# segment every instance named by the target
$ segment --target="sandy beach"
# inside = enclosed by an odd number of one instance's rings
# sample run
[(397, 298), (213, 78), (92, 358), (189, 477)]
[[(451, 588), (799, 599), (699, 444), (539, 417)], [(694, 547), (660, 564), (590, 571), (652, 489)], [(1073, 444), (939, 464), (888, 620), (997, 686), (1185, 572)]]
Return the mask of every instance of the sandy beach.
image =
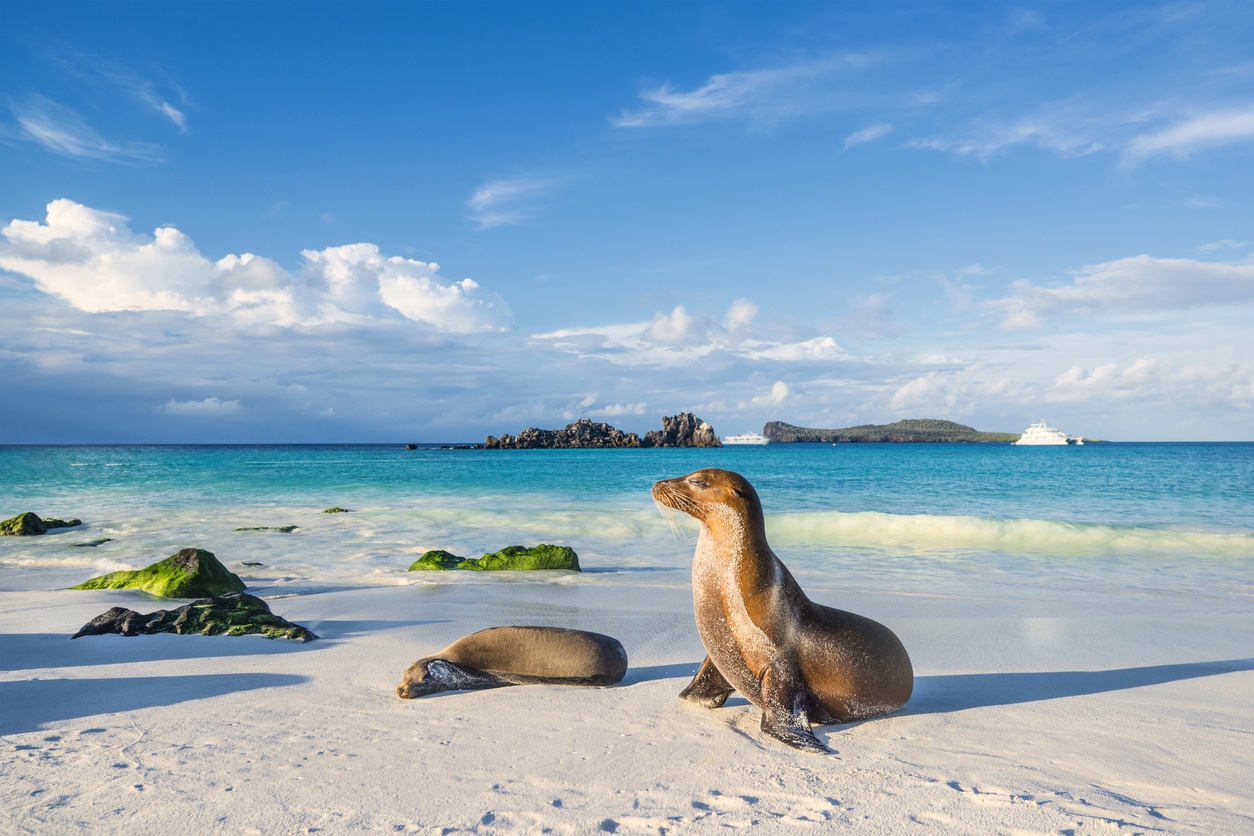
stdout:
[[(314, 629), (321, 639), (305, 644), (253, 637), (105, 636), (68, 639), (78, 627), (114, 604), (150, 611), (164, 605), (134, 592), (12, 591), (0, 603), (0, 791), (9, 831), (293, 833), (358, 831), (440, 833), (684, 833), (750, 827), (772, 834), (847, 828), (862, 833), (1236, 833), (1253, 831), (1254, 615), (1198, 601), (1130, 595), (1105, 604), (812, 589), (814, 600), (867, 614), (892, 626), (910, 650), (917, 677), (915, 696), (891, 718), (816, 729), (835, 755), (798, 754), (758, 735), (759, 711), (737, 696), (719, 711), (702, 711), (676, 698), (704, 654), (693, 623), (690, 588), (682, 584), (616, 585), (565, 572), (418, 582), (267, 597), (274, 612)], [(597, 689), (527, 686), (399, 700), (393, 689), (408, 664), (466, 634), (498, 623), (567, 626), (613, 634), (627, 647), (631, 666), (621, 685)]]

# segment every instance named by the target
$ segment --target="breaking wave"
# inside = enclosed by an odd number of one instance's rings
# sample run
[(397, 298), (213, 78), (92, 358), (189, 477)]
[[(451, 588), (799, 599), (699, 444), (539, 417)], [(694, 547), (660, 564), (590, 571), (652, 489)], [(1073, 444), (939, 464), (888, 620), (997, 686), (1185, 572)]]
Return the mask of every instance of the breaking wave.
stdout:
[(875, 512), (816, 512), (769, 516), (767, 520), (768, 535), (773, 545), (814, 544), (914, 551), (935, 550), (995, 551), (1013, 554), (1049, 554), (1071, 556), (1150, 555), (1231, 558), (1254, 558), (1254, 532), (1213, 532), (1171, 528), (1134, 527), (1027, 519), (1000, 519), (966, 516), (898, 515)]

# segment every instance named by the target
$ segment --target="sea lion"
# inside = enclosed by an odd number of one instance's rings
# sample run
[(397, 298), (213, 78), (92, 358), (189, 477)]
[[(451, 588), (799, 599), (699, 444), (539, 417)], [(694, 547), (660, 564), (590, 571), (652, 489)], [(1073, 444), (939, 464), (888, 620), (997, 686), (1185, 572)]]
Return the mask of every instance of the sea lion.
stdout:
[(812, 603), (766, 541), (762, 505), (752, 485), (739, 474), (719, 469), (703, 469), (683, 477), (656, 482), (651, 493), (659, 503), (694, 517), (702, 523), (693, 561), (693, 589), (696, 624), (708, 654), (691, 683), (679, 694), (684, 699), (708, 708), (720, 708), (735, 689), (762, 710), (762, 732), (794, 748), (819, 753), (831, 751), (811, 732), (810, 723), (848, 722), (890, 713), (905, 704), (913, 690), (913, 668), (901, 641), (886, 627), (868, 618)]
[(623, 678), (628, 665), (626, 651), (618, 640), (601, 634), (564, 628), (525, 626), (503, 626), (483, 630), (460, 639), (437, 654), (419, 659), (407, 669), (396, 691), (401, 698), (410, 699), (444, 691), (485, 689), (520, 684), (553, 684), (595, 686), (613, 685)]

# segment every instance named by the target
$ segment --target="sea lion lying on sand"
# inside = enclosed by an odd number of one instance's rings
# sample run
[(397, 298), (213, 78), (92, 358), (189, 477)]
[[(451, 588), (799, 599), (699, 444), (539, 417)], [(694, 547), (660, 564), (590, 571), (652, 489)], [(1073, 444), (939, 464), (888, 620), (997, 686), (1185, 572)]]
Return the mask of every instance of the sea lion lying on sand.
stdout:
[(720, 708), (734, 689), (762, 709), (762, 733), (795, 748), (818, 753), (830, 751), (811, 731), (811, 723), (848, 722), (890, 713), (903, 706), (912, 694), (913, 668), (903, 645), (890, 629), (865, 617), (812, 603), (766, 542), (762, 505), (752, 485), (739, 474), (719, 469), (703, 469), (683, 477), (656, 482), (651, 493), (658, 502), (692, 516), (702, 523), (693, 563), (693, 592), (697, 627), (708, 654), (696, 675), (680, 697), (707, 708)]
[(410, 699), (444, 691), (485, 689), (520, 684), (553, 684), (595, 686), (613, 685), (622, 679), (628, 666), (627, 654), (621, 643), (614, 638), (596, 633), (555, 627), (503, 626), (483, 630), (462, 638), (438, 653), (418, 660), (408, 668), (397, 688), (398, 697)]

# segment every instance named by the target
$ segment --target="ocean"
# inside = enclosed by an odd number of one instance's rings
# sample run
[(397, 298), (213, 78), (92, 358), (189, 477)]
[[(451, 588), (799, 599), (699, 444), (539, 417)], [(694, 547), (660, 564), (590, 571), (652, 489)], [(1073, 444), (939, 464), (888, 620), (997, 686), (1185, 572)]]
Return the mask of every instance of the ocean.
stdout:
[[(260, 595), (294, 595), (369, 585), (497, 583), (686, 585), (696, 534), (694, 522), (663, 513), (649, 496), (652, 483), (708, 466), (739, 471), (756, 486), (766, 510), (769, 542), (805, 587), (835, 601), (844, 593), (929, 597), (1017, 598), (1044, 613), (1098, 606), (1112, 595), (1211, 602), (1216, 612), (1247, 612), (1254, 595), (1254, 443), (1105, 443), (1071, 447), (1024, 448), (1000, 444), (780, 444), (707, 450), (456, 450), (398, 445), (0, 446), (0, 520), (28, 510), (46, 517), (81, 518), (85, 525), (36, 537), (0, 537), (0, 590), (59, 589), (108, 571), (141, 567), (191, 545), (211, 551)], [(578, 552), (584, 573), (407, 573), (409, 563), (435, 547), (472, 557), (510, 545), (567, 544)], [(350, 513), (324, 514), (335, 505)]]

